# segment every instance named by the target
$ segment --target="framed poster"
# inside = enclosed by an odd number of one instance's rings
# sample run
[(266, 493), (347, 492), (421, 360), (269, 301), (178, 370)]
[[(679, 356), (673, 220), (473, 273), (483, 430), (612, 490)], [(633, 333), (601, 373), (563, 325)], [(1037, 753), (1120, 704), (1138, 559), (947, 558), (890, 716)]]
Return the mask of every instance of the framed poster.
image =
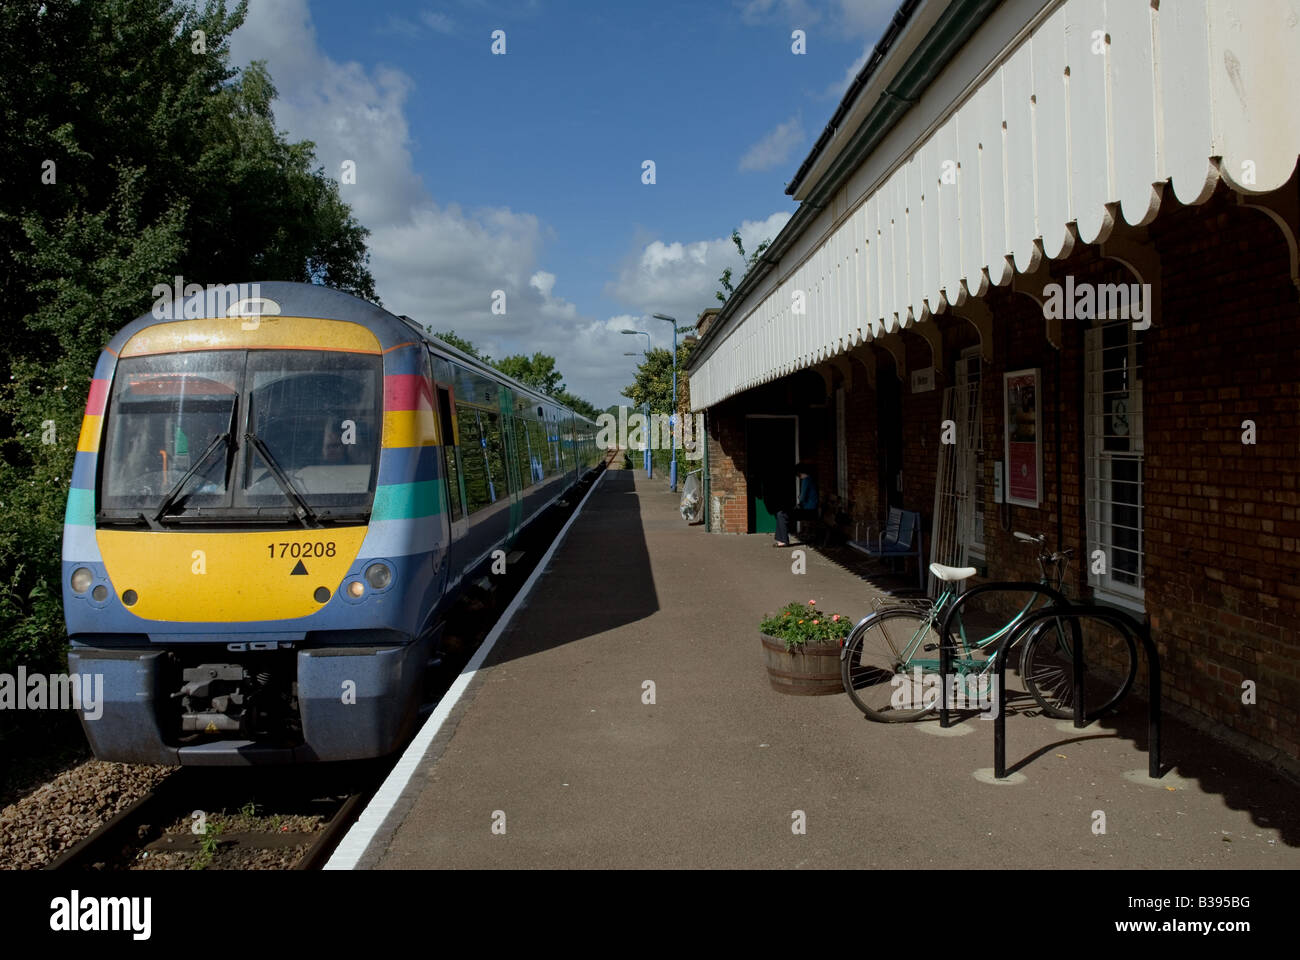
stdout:
[(1034, 369), (1004, 373), (1005, 460), (1007, 464), (1006, 499), (1007, 503), (1037, 508), (1041, 502), (1042, 492), (1041, 424), (1039, 395), (1040, 370)]

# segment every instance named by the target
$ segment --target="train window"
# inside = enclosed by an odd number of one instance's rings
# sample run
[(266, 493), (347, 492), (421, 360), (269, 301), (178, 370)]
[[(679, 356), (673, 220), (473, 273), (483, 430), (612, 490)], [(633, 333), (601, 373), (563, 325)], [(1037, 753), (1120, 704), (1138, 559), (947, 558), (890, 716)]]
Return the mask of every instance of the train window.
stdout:
[[(232, 413), (238, 419), (237, 399), (243, 376), (244, 357), (239, 352), (204, 352), (123, 359), (118, 365), (108, 419), (101, 505), (111, 509), (152, 509), (201, 457), (211, 444), (231, 428)], [(225, 451), (212, 451), (190, 484), (182, 504), (197, 505), (223, 504), (227, 499), (226, 477), (229, 461)]]
[(466, 498), (466, 509), (468, 513), (473, 513), (491, 504), (495, 498), (488, 476), (486, 452), (479, 424), (479, 412), (472, 407), (458, 405), (456, 412), (460, 441), (458, 451)]
[(450, 392), (440, 385), (437, 389), (438, 412), (442, 445), (443, 462), (448, 493), (449, 513), (451, 521), (459, 520), (463, 514), (460, 484), (460, 472), (452, 418)]
[(543, 480), (549, 475), (554, 475), (555, 471), (551, 461), (547, 440), (546, 424), (536, 421), (529, 421), (526, 425), (528, 435), (532, 465), (536, 478), (539, 482)]
[(516, 461), (522, 489), (531, 486), (539, 479), (533, 467), (533, 462), (527, 430), (527, 422), (521, 417), (515, 417), (513, 421)]
[(501, 422), (498, 414), (479, 410), (478, 414), (483, 436), (486, 442), (486, 450), (489, 473), (488, 478), (493, 502), (502, 497), (508, 496), (509, 488), (506, 472)]
[[(307, 353), (273, 350), (248, 353), (249, 423), (285, 474), (289, 475), (305, 497), (315, 504), (347, 505), (367, 501), (378, 450), (379, 358), (329, 353)], [(285, 496), (262, 457), (254, 451), (246, 458), (242, 489), (248, 505), (278, 504)]]

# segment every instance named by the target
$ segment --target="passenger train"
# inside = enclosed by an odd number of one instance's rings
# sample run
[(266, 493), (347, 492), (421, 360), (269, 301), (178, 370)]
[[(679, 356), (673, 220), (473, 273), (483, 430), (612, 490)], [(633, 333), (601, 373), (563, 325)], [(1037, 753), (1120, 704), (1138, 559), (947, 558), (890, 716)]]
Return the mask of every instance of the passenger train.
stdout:
[(410, 731), (451, 601), (528, 524), (600, 463), (595, 423), (426, 333), (418, 323), (346, 294), (311, 284), (263, 283), (257, 297), (225, 309), (200, 294), (177, 306), (175, 321), (143, 315), (115, 336), (98, 359), (81, 429), (64, 528), (62, 568), (70, 670), (103, 677), (103, 714), (82, 724), (99, 759), (173, 765), (275, 764), (356, 759), (390, 754)]

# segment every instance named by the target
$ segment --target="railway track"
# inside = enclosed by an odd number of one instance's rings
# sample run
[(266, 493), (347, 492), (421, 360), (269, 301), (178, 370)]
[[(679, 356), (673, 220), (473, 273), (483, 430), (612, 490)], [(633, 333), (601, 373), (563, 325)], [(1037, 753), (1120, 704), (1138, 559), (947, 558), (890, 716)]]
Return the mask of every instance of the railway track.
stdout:
[(380, 783), (387, 767), (372, 762), (343, 771), (329, 771), (310, 777), (288, 776), (285, 771), (178, 770), (149, 793), (128, 806), (47, 866), (47, 870), (232, 869), (320, 869)]
[[(285, 869), (312, 870), (322, 868), (401, 753), (378, 760), (304, 768), (181, 768), (52, 861), (46, 870), (233, 869)], [(464, 610), (448, 623), (448, 655), (431, 677), (422, 716), (432, 709), (470, 657), (499, 615), (570, 514), (565, 508), (542, 520), (519, 541), (521, 549), (511, 554), (510, 573), (467, 595)], [(570, 509), (595, 478), (580, 484), (568, 500)], [(621, 451), (612, 451), (604, 461), (607, 467)]]

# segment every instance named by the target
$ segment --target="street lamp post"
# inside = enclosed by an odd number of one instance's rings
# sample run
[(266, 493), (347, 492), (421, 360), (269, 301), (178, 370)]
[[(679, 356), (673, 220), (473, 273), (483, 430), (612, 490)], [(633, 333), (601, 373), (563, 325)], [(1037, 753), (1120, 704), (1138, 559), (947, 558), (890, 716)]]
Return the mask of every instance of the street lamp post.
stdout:
[[(646, 443), (644, 453), (644, 467), (648, 479), (652, 478), (652, 455), (649, 443)], [(651, 339), (650, 334), (646, 332), (628, 329), (624, 329), (620, 333), (631, 335), (642, 335), (647, 337), (647, 343), (645, 355), (648, 356)], [(649, 432), (649, 406), (647, 402), (642, 408), (646, 416), (646, 432)], [(635, 355), (633, 352), (624, 355)]]
[(670, 323), (673, 330), (672, 362), (673, 366), (672, 397), (672, 407), (669, 421), (672, 452), (670, 464), (670, 490), (676, 493), (677, 487), (676, 432), (675, 428), (677, 416), (677, 365), (676, 361), (678, 328), (674, 318), (659, 314), (654, 314), (653, 318), (662, 320)]

